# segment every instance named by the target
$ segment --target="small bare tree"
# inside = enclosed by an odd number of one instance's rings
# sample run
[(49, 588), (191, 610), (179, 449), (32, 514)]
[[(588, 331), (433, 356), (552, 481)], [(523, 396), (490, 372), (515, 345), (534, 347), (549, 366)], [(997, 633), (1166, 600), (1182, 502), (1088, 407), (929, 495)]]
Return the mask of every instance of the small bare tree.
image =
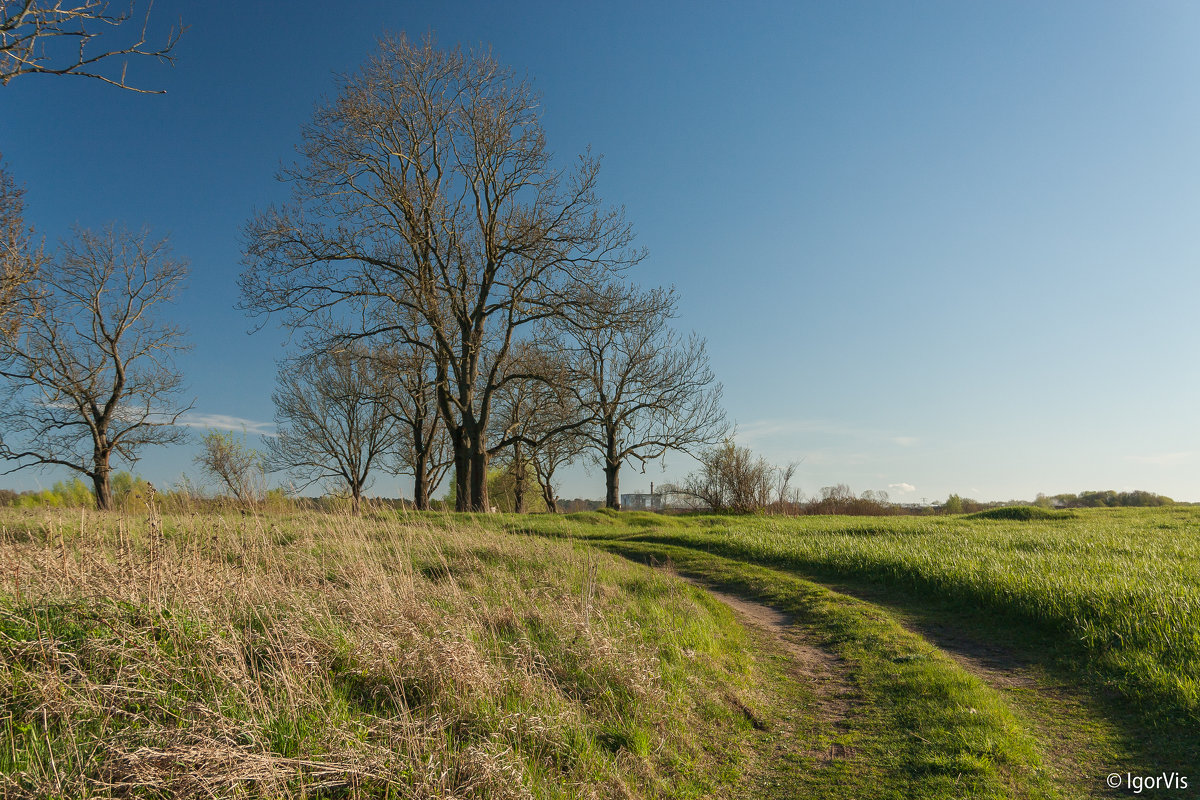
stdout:
[[(133, 86), (126, 81), (129, 57), (148, 57), (171, 63), (174, 59), (172, 52), (183, 30), (182, 25), (172, 28), (160, 45), (149, 44), (147, 38), (152, 0), (147, 3), (145, 14), (136, 14), (136, 2), (131, 2), (127, 9), (112, 10), (112, 4), (106, 0), (3, 0), (0, 4), (0, 85), (5, 85), (15, 77), (29, 74), (74, 75), (91, 78), (131, 91), (147, 93), (162, 93)], [(107, 67), (120, 61), (119, 71)], [(99, 38), (101, 46), (94, 45)]]
[(193, 461), (207, 475), (218, 480), (238, 502), (249, 503), (259, 499), (264, 494), (265, 478), (265, 468), (264, 455), (259, 451), (246, 445), (245, 436), (239, 439), (231, 432), (211, 430), (203, 436), (201, 450)]
[(450, 444), (437, 401), (436, 383), (437, 371), (433, 356), (427, 348), (403, 342), (375, 350), (373, 354), (394, 392), (388, 406), (399, 427), (392, 463), (397, 472), (413, 476), (413, 499), (416, 510), (429, 510), (431, 493), (442, 481), (453, 462)]
[(531, 476), (537, 481), (548, 510), (554, 513), (557, 509), (553, 479), (555, 470), (578, 457), (585, 445), (579, 431), (594, 421), (590, 411), (579, 404), (570, 382), (572, 375), (569, 364), (557, 350), (552, 340), (528, 340), (515, 346), (493, 399), (492, 428), (489, 432), (490, 454), (507, 467), (512, 478), (514, 494), (514, 511), (521, 513), (526, 510), (526, 486)]
[[(548, 510), (552, 513), (558, 513), (556, 473), (560, 469), (576, 462), (587, 449), (588, 441), (578, 428), (559, 427), (535, 446), (530, 448), (529, 458)], [(544, 412), (552, 423), (556, 420), (564, 420), (577, 410), (556, 404)]]
[(146, 232), (135, 234), (112, 226), (99, 233), (79, 230), (74, 243), (64, 243), (52, 267), (34, 280), (23, 302), (24, 322), (17, 336), (6, 340), (0, 350), (0, 374), (9, 380), (3, 404), (6, 431), (0, 445), (0, 457), (18, 463), (9, 472), (34, 466), (64, 466), (92, 479), (98, 509), (112, 508), (111, 461), (115, 455), (132, 465), (143, 446), (177, 443), (186, 438), (186, 430), (174, 425), (190, 405), (180, 405), (176, 399), (182, 388), (182, 375), (173, 368), (173, 355), (186, 348), (181, 329), (157, 317), (160, 307), (172, 301), (186, 276), (186, 262), (172, 258), (167, 240), (152, 241)]
[(739, 446), (731, 439), (726, 439), (723, 443), (699, 454), (700, 469), (687, 477), (682, 484), (663, 487), (664, 493), (695, 500), (715, 512), (747, 513), (766, 508), (779, 496), (786, 496), (795, 465), (782, 469), (774, 466), (761, 456), (755, 456), (749, 448)]
[(9, 337), (14, 336), (21, 320), (20, 310), (29, 308), (27, 293), (45, 258), (42, 248), (34, 243), (32, 230), (26, 227), (24, 220), (24, 188), (17, 185), (5, 169), (0, 157), (0, 336)]
[(321, 481), (343, 486), (349, 493), (353, 511), (357, 513), (372, 470), (395, 449), (400, 430), (389, 404), (396, 393), (386, 372), (364, 347), (347, 347), (343, 349), (312, 354), (282, 367), (273, 399), (276, 406), (277, 435), (267, 440), (267, 466), (273, 470), (286, 470), (305, 486)]
[(720, 402), (722, 390), (710, 368), (704, 340), (694, 335), (683, 339), (668, 325), (675, 312), (676, 299), (673, 290), (657, 289), (647, 292), (614, 286), (587, 299), (585, 310), (572, 323), (564, 326), (558, 348), (569, 354), (572, 374), (568, 382), (596, 424), (583, 430), (606, 477), (606, 507), (620, 508), (619, 471), (626, 462), (646, 463), (663, 457), (669, 451), (687, 451), (722, 440), (729, 428)]
[(542, 385), (533, 381), (523, 380), (504, 383), (493, 399), (494, 444), (490, 455), (508, 470), (513, 485), (513, 512), (526, 513), (526, 494), (532, 465), (530, 459), (530, 437), (535, 436), (538, 423), (538, 407)]

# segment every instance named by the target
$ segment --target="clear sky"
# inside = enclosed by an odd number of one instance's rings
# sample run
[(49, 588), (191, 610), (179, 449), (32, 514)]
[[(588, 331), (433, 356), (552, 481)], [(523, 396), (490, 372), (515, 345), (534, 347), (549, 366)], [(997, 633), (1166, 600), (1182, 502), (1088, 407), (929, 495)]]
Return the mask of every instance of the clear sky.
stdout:
[[(191, 259), (191, 280), (177, 312), (196, 346), (182, 361), (196, 403), (193, 421), (269, 432), (275, 361), (284, 351), (283, 334), (272, 327), (249, 336), (250, 322), (236, 309), (242, 225), (252, 211), (285, 197), (274, 175), (319, 99), (367, 57), (381, 31), (434, 32), (442, 45), (487, 46), (540, 89), (549, 143), (564, 161), (588, 146), (605, 157), (601, 190), (609, 203), (624, 205), (651, 257), (636, 270), (639, 283), (677, 285), (682, 299), (680, 325), (705, 335), (741, 441), (779, 462), (803, 459), (797, 478), (806, 493), (839, 482), (912, 501), (956, 493), (996, 500), (1086, 489), (1144, 489), (1200, 501), (1200, 314), (1200, 5), (1184, 2), (827, 3), (311, 2), (188, 3), (156, 0), (154, 21), (187, 24), (175, 67), (132, 63), (132, 80), (168, 93), (138, 96), (88, 80), (32, 76), (0, 88), (0, 149), (13, 176), (27, 186), (28, 218), (49, 240), (114, 220), (172, 235), (176, 253)], [(136, 471), (165, 486), (193, 469), (187, 447), (146, 453)], [(624, 491), (643, 489), (690, 469), (689, 459), (675, 455), (664, 473), (623, 474)], [(603, 476), (578, 469), (563, 483), (562, 496), (603, 497)], [(63, 477), (53, 472), (8, 476), (6, 485), (23, 489)], [(374, 493), (395, 495), (405, 483), (380, 479)]]

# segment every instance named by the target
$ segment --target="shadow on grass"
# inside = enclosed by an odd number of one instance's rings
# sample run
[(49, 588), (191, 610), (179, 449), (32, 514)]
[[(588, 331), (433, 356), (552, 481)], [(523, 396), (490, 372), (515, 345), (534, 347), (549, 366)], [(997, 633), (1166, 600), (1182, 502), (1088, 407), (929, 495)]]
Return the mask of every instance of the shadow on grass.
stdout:
[[(1059, 631), (1050, 631), (1025, 619), (954, 598), (946, 599), (922, 588), (897, 585), (858, 574), (827, 570), (808, 564), (801, 570), (786, 562), (767, 559), (748, 561), (736, 547), (725, 547), (719, 542), (694, 543), (672, 535), (636, 534), (614, 537), (605, 548), (620, 553), (622, 542), (682, 547), (768, 568), (808, 580), (883, 608), (936, 646), (949, 653), (974, 660), (995, 671), (1032, 668), (1045, 676), (1045, 683), (1056, 684), (1063, 697), (1081, 704), (1086, 713), (1111, 725), (1119, 740), (1110, 755), (1121, 763), (1097, 763), (1095, 753), (1088, 754), (1099, 773), (1092, 780), (1098, 792), (1107, 773), (1117, 771), (1146, 775), (1179, 772), (1196, 780), (1196, 765), (1200, 765), (1200, 726), (1194, 718), (1173, 718), (1170, 709), (1135, 701), (1116, 690), (1114, 679), (1097, 669), (1092, 652)], [(746, 589), (735, 582), (722, 587), (734, 592)], [(1181, 796), (1177, 792), (1164, 792), (1162, 796)], [(622, 555), (638, 558), (629, 550)]]

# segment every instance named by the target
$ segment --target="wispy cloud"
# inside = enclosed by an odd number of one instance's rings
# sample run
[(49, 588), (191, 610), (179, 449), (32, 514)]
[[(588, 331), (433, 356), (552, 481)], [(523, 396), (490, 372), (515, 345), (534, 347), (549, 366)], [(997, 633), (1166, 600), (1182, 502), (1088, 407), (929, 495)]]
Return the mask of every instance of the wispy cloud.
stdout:
[(1193, 460), (1196, 455), (1195, 451), (1184, 451), (1180, 452), (1166, 453), (1147, 455), (1143, 455), (1127, 456), (1128, 460), (1142, 464), (1162, 466), (1175, 466)]
[(257, 421), (234, 416), (219, 414), (208, 414), (189, 412), (180, 418), (177, 424), (187, 427), (207, 429), (215, 429), (267, 436), (275, 436), (274, 423)]
[(908, 483), (897, 483), (893, 484), (889, 484), (888, 487), (889, 492), (897, 494), (909, 494), (915, 492), (917, 488), (913, 485)]
[(862, 428), (826, 420), (799, 419), (795, 420), (765, 419), (739, 424), (737, 430), (738, 440), (748, 444), (762, 443), (781, 438), (808, 435), (817, 435), (875, 441), (889, 441), (894, 444), (907, 447), (918, 443), (919, 439), (913, 436), (895, 435), (869, 428)]

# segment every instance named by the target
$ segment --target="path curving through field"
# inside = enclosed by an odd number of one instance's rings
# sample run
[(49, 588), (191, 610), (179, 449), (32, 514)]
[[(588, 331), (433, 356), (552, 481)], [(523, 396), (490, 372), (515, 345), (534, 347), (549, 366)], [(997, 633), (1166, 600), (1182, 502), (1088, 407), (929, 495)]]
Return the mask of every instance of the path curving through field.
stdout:
[[(1121, 762), (1119, 733), (1101, 718), (1083, 695), (1074, 688), (1050, 677), (1031, 659), (995, 641), (987, 641), (944, 620), (918, 619), (890, 601), (886, 592), (826, 583), (827, 588), (868, 602), (896, 618), (903, 627), (945, 653), (963, 669), (1000, 693), (1035, 734), (1059, 792), (1066, 798), (1111, 798), (1121, 794), (1105, 785), (1104, 777)], [(854, 691), (845, 660), (814, 643), (791, 616), (769, 605), (713, 587), (690, 577), (680, 576), (728, 606), (743, 625), (764, 634), (786, 651), (794, 661), (793, 678), (812, 685), (822, 721), (842, 726), (850, 714)], [(832, 746), (826, 757), (843, 758), (854, 755), (849, 749)]]

